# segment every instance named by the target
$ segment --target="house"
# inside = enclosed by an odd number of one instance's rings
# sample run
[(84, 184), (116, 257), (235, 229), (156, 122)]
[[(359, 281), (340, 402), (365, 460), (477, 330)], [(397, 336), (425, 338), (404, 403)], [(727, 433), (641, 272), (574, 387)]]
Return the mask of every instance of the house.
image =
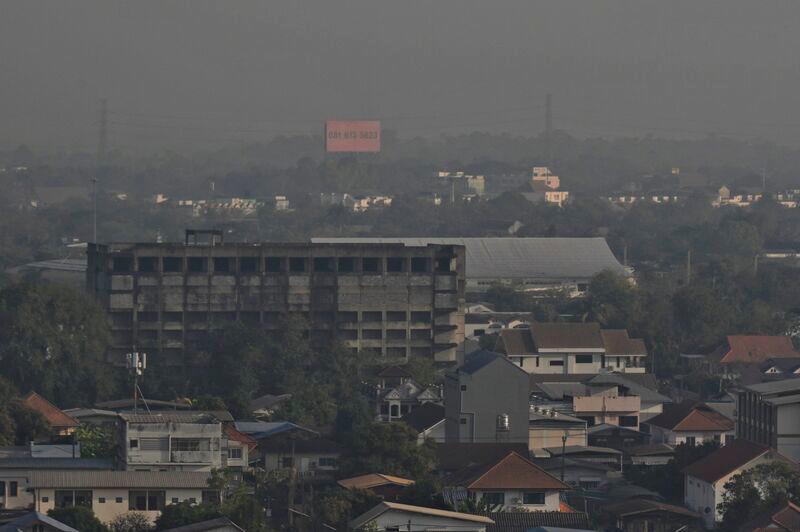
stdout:
[(534, 453), (538, 450), (559, 445), (564, 441), (571, 446), (587, 446), (587, 422), (582, 419), (553, 410), (543, 409), (534, 405), (529, 412), (529, 438), (528, 442), (529, 450)]
[(613, 424), (608, 424), (607, 423), (591, 426), (587, 431), (588, 441), (588, 445), (602, 447), (606, 447), (624, 451), (632, 447), (637, 447), (648, 444), (650, 440), (650, 434), (643, 432), (634, 428), (630, 428)]
[(529, 375), (502, 354), (481, 350), (469, 354), (460, 368), (446, 373), (444, 386), (445, 396), (445, 441), (452, 442), (528, 442), (529, 408)]
[(777, 461), (794, 462), (768, 447), (742, 439), (737, 439), (683, 469), (684, 477), (684, 503), (688, 508), (701, 514), (707, 527), (712, 528), (715, 522), (722, 519), (717, 506), (724, 500), (725, 484), (735, 475), (761, 464)]
[(604, 464), (618, 471), (622, 471), (622, 452), (618, 450), (604, 447), (582, 446), (556, 446), (544, 449), (552, 457), (559, 457), (563, 456), (575, 459), (598, 464)]
[(772, 532), (794, 532), (800, 530), (800, 506), (791, 502), (782, 502), (755, 517), (736, 530), (742, 532), (765, 531)]
[(438, 443), (435, 448), (436, 454), (437, 472), (441, 475), (447, 475), (471, 466), (477, 466), (491, 463), (495, 463), (512, 452), (525, 456), (528, 452), (527, 443), (520, 442), (514, 443), (509, 442), (451, 443)]
[(222, 423), (215, 414), (198, 411), (164, 411), (160, 412), (133, 414), (127, 413), (120, 414), (121, 424), (119, 434), (119, 459), (125, 469), (138, 471), (159, 470), (208, 471), (222, 467)]
[(253, 415), (257, 418), (271, 416), (281, 404), (291, 399), (291, 394), (281, 394), (277, 395), (267, 394), (251, 400), (250, 409)]
[(490, 518), (477, 515), (409, 505), (383, 501), (370, 510), (352, 520), (348, 526), (349, 531), (374, 526), (374, 530), (389, 532), (401, 530), (415, 532), (432, 530), (443, 531), (474, 532), (486, 532), (487, 526), (494, 523)]
[(645, 373), (644, 361), (648, 353), (641, 339), (630, 339), (626, 330), (601, 330), (598, 323), (531, 323), (527, 329), (500, 330), (495, 350), (506, 355), (521, 367), (530, 373), (537, 374), (594, 374), (613, 371), (624, 373)]
[(771, 358), (760, 364), (759, 370), (762, 374), (782, 378), (791, 378), (792, 376), (796, 376), (800, 377), (800, 357), (788, 357), (786, 358)]
[(244, 472), (250, 469), (250, 461), (252, 456), (255, 455), (258, 445), (256, 440), (250, 436), (237, 430), (233, 424), (228, 423), (223, 426), (222, 453), (222, 461), (225, 468), (233, 474), (233, 480), (238, 482), (242, 480), (242, 476)]
[(399, 419), (420, 406), (429, 403), (441, 403), (441, 395), (439, 389), (433, 386), (427, 387), (421, 385), (409, 377), (404, 379), (395, 386), (384, 386), (380, 383), (376, 389), (376, 404), (378, 419), (385, 421), (394, 421)]
[(366, 490), (380, 497), (385, 500), (397, 501), (405, 488), (414, 484), (414, 481), (400, 477), (375, 473), (339, 480), (337, 484), (343, 488), (350, 490)]
[(651, 444), (633, 447), (624, 449), (625, 457), (632, 465), (659, 466), (668, 464), (674, 457), (675, 451), (673, 447), (669, 445), (661, 443), (662, 444)]
[(40, 512), (31, 512), (11, 520), (8, 522), (0, 525), (0, 532), (79, 532), (79, 531), (56, 520)]
[(443, 480), (445, 500), (455, 503), (469, 498), (478, 501), (482, 500), (494, 509), (509, 511), (516, 509), (523, 511), (558, 511), (560, 507), (560, 492), (571, 489), (568, 485), (548, 473), (526, 458), (513, 452), (496, 462), (466, 468), (451, 475)]
[(799, 358), (800, 354), (796, 351), (789, 336), (729, 335), (723, 343), (706, 357), (711, 368), (716, 368), (726, 374), (735, 373), (737, 366), (741, 365), (754, 364), (758, 365), (770, 359), (785, 358)]
[(638, 498), (628, 500), (608, 505), (603, 507), (604, 513), (611, 518), (609, 524), (622, 532), (673, 532), (677, 530), (700, 530), (702, 526), (702, 515), (682, 507), (653, 500)]
[(263, 460), (265, 470), (270, 471), (282, 469), (294, 468), (298, 475), (306, 478), (331, 479), (338, 469), (341, 449), (337, 443), (323, 438), (297, 438), (286, 436), (282, 437), (259, 439), (259, 447)]
[(770, 447), (796, 461), (800, 461), (800, 379), (793, 379), (757, 384), (745, 387), (738, 396), (737, 438), (744, 438)]
[(221, 517), (215, 519), (191, 524), (175, 528), (166, 529), (164, 532), (246, 532), (245, 530), (237, 525), (227, 517)]
[(75, 408), (71, 409), (66, 409), (62, 412), (82, 424), (104, 427), (115, 428), (119, 420), (119, 416), (117, 412), (110, 410), (106, 410), (95, 408)]
[(715, 442), (720, 445), (725, 445), (735, 434), (734, 420), (730, 419), (703, 403), (692, 401), (685, 401), (679, 404), (673, 405), (661, 414), (650, 419), (647, 422), (652, 438), (653, 443), (665, 443), (673, 446), (682, 444), (693, 445), (709, 442)]
[(31, 471), (28, 486), (32, 490), (36, 512), (45, 513), (52, 509), (82, 505), (91, 508), (98, 519), (106, 523), (129, 511), (140, 511), (153, 523), (165, 506), (182, 502), (199, 503), (218, 499), (218, 492), (208, 487), (210, 473), (187, 471)]
[(576, 417), (586, 420), (589, 427), (603, 424), (607, 424), (636, 429), (639, 429), (639, 413), (641, 406), (641, 398), (635, 395), (617, 396), (615, 390), (610, 390), (593, 395), (574, 396), (572, 411)]
[(434, 441), (440, 443), (445, 441), (445, 408), (438, 404), (430, 402), (422, 405), (416, 408), (400, 419), (417, 432), (418, 436), (418, 440), (420, 444), (429, 439)]
[(552, 174), (548, 167), (533, 167), (531, 174), (531, 183), (539, 183), (544, 184), (548, 189), (556, 190), (560, 188), (560, 178), (557, 176)]
[(482, 514), (493, 520), (494, 524), (487, 526), (487, 532), (529, 532), (540, 527), (556, 527), (551, 529), (556, 531), (567, 530), (590, 530), (589, 519), (585, 512), (538, 512), (493, 512)]
[(51, 427), (54, 436), (64, 436), (71, 435), (79, 425), (79, 422), (62, 411), (37, 393), (32, 391), (23, 397), (22, 402), (29, 408), (41, 414)]
[(538, 466), (555, 477), (560, 479), (563, 471), (563, 481), (572, 487), (588, 490), (592, 490), (604, 487), (613, 482), (618, 482), (621, 476), (618, 468), (604, 464), (565, 456), (557, 457), (533, 458), (532, 461)]

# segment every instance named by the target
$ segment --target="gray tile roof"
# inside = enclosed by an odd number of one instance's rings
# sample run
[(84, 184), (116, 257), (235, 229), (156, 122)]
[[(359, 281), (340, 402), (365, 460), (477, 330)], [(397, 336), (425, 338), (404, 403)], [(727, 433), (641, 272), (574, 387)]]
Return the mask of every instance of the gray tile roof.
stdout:
[(545, 526), (590, 530), (588, 515), (583, 512), (557, 512), (553, 511), (547, 512), (541, 512), (497, 512), (482, 514), (494, 520), (494, 524), (487, 527), (487, 532), (527, 532), (533, 528)]
[(36, 488), (168, 488), (207, 488), (210, 473), (202, 472), (170, 471), (166, 472), (156, 471), (84, 471), (31, 471), (29, 475), (29, 487)]
[(466, 277), (471, 278), (531, 278), (554, 279), (587, 279), (604, 270), (611, 270), (623, 274), (625, 270), (613, 254), (604, 238), (557, 238), (311, 238), (314, 243), (362, 243), (403, 244), (407, 246), (425, 246), (429, 244), (460, 245), (466, 247)]
[(151, 413), (121, 413), (119, 414), (122, 419), (130, 423), (184, 423), (213, 424), (225, 421), (233, 421), (232, 415), (226, 411), (156, 411)]
[(164, 530), (164, 532), (201, 532), (218, 530), (223, 529), (233, 529), (245, 531), (227, 517), (221, 517), (219, 518), (169, 529)]

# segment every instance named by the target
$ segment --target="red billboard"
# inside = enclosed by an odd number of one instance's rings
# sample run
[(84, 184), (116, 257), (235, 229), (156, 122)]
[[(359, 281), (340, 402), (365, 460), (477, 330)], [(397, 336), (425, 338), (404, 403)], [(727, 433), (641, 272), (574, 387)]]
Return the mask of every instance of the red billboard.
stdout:
[(325, 123), (325, 131), (326, 151), (331, 153), (338, 152), (380, 152), (380, 121), (350, 121), (330, 120)]

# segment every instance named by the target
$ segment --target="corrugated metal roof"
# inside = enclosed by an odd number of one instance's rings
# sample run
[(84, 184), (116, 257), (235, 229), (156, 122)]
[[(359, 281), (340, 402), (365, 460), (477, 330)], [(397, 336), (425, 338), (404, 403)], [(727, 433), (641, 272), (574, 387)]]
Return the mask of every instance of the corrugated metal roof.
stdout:
[(19, 458), (0, 458), (0, 469), (51, 469), (55, 470), (64, 469), (75, 470), (104, 469), (111, 470), (114, 465), (114, 460), (110, 458), (43, 458), (21, 457)]
[(223, 411), (157, 411), (150, 413), (121, 413), (119, 414), (122, 419), (130, 423), (184, 423), (213, 424), (225, 421), (233, 421), (233, 418), (229, 412)]
[(32, 471), (29, 475), (29, 487), (38, 488), (207, 488), (210, 473), (202, 472), (170, 471), (166, 472), (156, 471)]
[(460, 245), (466, 247), (466, 276), (473, 279), (520, 278), (565, 279), (587, 279), (604, 270), (611, 270), (622, 274), (626, 271), (613, 254), (603, 237), (589, 238), (312, 238), (313, 243), (401, 244), (411, 247), (423, 247), (429, 244), (448, 245)]

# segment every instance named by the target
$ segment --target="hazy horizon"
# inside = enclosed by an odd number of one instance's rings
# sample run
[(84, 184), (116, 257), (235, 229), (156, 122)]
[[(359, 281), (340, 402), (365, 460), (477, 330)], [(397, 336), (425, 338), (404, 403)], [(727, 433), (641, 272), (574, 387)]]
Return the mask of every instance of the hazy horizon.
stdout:
[(327, 118), (375, 118), (404, 137), (479, 130), (534, 135), (543, 129), (545, 93), (553, 93), (555, 127), (577, 135), (653, 135), (691, 139), (714, 133), (745, 139), (764, 138), (791, 146), (800, 146), (800, 66), (796, 58), (800, 36), (791, 26), (800, 17), (800, 4), (784, 1), (711, 0), (703, 3), (605, 0), (483, 2), (444, 0), (433, 2), (365, 2), (164, 1), (151, 3), (80, 0), (68, 2), (6, 0), (0, 22), (0, 64), (4, 80), (0, 87), (0, 146), (95, 149), (100, 99), (108, 99), (110, 147), (134, 150), (167, 147), (207, 148), (269, 139), (277, 134), (320, 133)]

